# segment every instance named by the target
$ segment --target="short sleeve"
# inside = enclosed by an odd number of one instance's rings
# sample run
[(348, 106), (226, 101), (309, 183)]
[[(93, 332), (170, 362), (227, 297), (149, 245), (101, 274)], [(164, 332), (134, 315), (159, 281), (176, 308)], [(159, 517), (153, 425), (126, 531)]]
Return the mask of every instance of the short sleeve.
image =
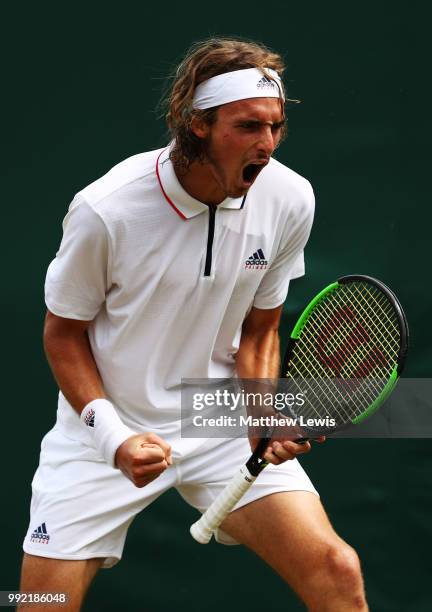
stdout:
[(291, 218), (286, 222), (277, 254), (265, 274), (259, 286), (254, 299), (253, 306), (260, 309), (271, 309), (283, 304), (287, 296), (290, 280), (304, 275), (305, 271), (304, 260), (304, 249), (310, 234), (313, 220), (315, 199), (311, 186), (309, 193), (304, 197), (295, 222)]
[(81, 320), (91, 320), (95, 317), (104, 301), (110, 283), (109, 278), (109, 266), (110, 254), (108, 233), (104, 223), (97, 213), (78, 195), (73, 201), (63, 222), (63, 236), (59, 250), (48, 268), (45, 284), (45, 301), (48, 309), (55, 314), (62, 317)]

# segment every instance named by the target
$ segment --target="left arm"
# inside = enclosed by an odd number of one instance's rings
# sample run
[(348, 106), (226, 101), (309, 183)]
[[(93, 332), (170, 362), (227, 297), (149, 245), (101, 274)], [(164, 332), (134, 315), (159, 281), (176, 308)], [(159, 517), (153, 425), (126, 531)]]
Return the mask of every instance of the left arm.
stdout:
[[(282, 305), (272, 309), (264, 310), (253, 307), (243, 323), (240, 345), (236, 358), (236, 368), (238, 377), (242, 379), (271, 379), (275, 390), (280, 370), (280, 358), (279, 323), (283, 307)], [(309, 441), (301, 445), (289, 440), (272, 441), (264, 455), (264, 459), (274, 464), (278, 464), (310, 451), (311, 447)], [(257, 438), (250, 438), (252, 450), (258, 442)]]
[(280, 361), (279, 324), (283, 306), (272, 309), (264, 310), (253, 307), (243, 324), (240, 344), (236, 359), (236, 369), (239, 378), (266, 378), (275, 379), (279, 378)]

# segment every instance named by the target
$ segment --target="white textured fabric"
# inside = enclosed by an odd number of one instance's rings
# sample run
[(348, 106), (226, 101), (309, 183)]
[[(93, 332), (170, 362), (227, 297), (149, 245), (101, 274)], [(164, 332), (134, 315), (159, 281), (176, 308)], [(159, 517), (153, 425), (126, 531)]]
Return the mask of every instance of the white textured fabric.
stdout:
[(94, 447), (98, 449), (107, 462), (112, 467), (116, 467), (115, 462), (115, 454), (118, 448), (123, 442), (136, 433), (122, 423), (113, 404), (105, 399), (99, 398), (90, 402), (85, 406), (80, 415), (80, 419), (93, 439)]
[[(185, 192), (175, 174), (167, 149), (137, 155), (126, 160), (77, 194), (64, 221), (61, 246), (47, 273), (45, 295), (48, 309), (58, 316), (90, 321), (89, 339), (107, 397), (114, 404), (122, 422), (135, 432), (152, 431), (172, 444), (174, 457), (194, 453), (201, 446), (217, 443), (203, 439), (187, 439), (180, 436), (181, 378), (229, 378), (235, 374), (235, 357), (239, 344), (242, 324), (252, 305), (261, 309), (275, 308), (285, 301), (290, 280), (304, 273), (303, 250), (311, 228), (314, 205), (313, 192), (309, 182), (274, 159), (261, 171), (245, 198), (227, 198), (217, 207), (209, 276), (204, 275), (208, 252), (209, 208)], [(92, 445), (92, 437), (60, 392), (57, 426), (69, 436)]]
[(203, 82), (196, 87), (193, 99), (193, 108), (202, 110), (215, 107), (224, 104), (245, 99), (261, 97), (275, 97), (284, 99), (283, 86), (278, 73), (274, 70), (267, 68), (264, 70), (271, 76), (271, 80), (259, 68), (250, 68), (230, 72), (215, 76)]
[[(112, 567), (121, 557), (128, 528), (135, 515), (173, 486), (188, 503), (202, 512), (209, 506), (250, 454), (250, 449), (247, 439), (231, 439), (211, 450), (206, 449), (203, 453), (177, 461), (152, 482), (142, 488), (137, 488), (118, 470), (112, 469), (99, 455), (95, 449), (64, 434), (58, 428), (54, 428), (43, 438), (39, 466), (33, 479), (30, 523), (23, 545), (25, 552), (38, 556), (74, 560), (104, 557), (103, 567)], [(318, 494), (297, 459), (277, 466), (270, 465), (263, 471), (249, 490), (236, 506), (238, 508), (264, 496), (283, 491), (306, 491)], [(215, 539), (224, 544), (236, 544), (236, 541), (219, 529)], [(43, 525), (47, 533), (38, 539), (38, 528)]]

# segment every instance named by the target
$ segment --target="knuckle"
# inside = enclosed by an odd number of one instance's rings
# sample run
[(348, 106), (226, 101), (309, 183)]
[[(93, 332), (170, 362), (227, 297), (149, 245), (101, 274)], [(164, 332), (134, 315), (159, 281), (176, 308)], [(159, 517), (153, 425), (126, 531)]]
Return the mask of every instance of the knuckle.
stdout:
[(273, 456), (269, 457), (269, 462), (275, 465), (278, 465), (283, 462), (282, 461), (277, 455), (271, 455)]
[(158, 475), (164, 472), (167, 466), (166, 462), (164, 462), (160, 464), (152, 470), (152, 473)]
[(143, 468), (142, 472), (144, 472), (147, 478), (156, 475), (156, 476), (162, 473), (166, 469), (167, 465), (166, 461), (163, 461), (157, 464), (149, 464)]

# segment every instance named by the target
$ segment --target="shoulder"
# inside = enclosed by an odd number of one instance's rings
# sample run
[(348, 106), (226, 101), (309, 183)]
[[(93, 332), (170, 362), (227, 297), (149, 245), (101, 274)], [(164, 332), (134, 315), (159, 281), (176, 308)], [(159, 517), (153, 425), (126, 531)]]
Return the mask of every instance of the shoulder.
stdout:
[(80, 202), (85, 202), (97, 213), (103, 216), (103, 214), (107, 209), (112, 210), (117, 207), (124, 208), (124, 203), (131, 200), (131, 195), (145, 188), (147, 182), (152, 184), (155, 174), (155, 168), (157, 157), (163, 149), (137, 154), (126, 159), (116, 165), (112, 168), (104, 175), (87, 186), (76, 194), (76, 200)]

